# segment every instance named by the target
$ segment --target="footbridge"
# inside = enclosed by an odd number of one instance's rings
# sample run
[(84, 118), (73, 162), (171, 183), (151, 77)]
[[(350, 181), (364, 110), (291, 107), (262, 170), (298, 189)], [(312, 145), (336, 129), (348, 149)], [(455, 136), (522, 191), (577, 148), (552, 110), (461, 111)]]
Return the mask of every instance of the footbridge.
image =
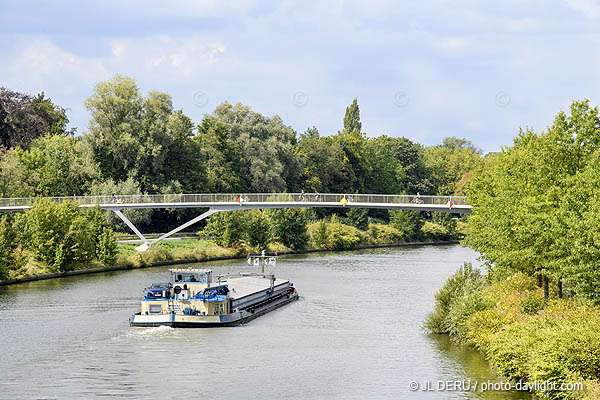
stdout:
[[(81, 208), (97, 207), (115, 212), (144, 243), (136, 249), (143, 252), (152, 245), (196, 223), (217, 212), (254, 209), (293, 208), (366, 208), (439, 212), (446, 212), (462, 214), (468, 214), (472, 212), (466, 198), (461, 196), (440, 196), (361, 194), (275, 193), (245, 193), (241, 194), (170, 194), (148, 195), (120, 195), (115, 198), (111, 196), (78, 196), (45, 198), (58, 202), (72, 201)], [(150, 240), (146, 238), (124, 214), (123, 210), (145, 208), (209, 208), (207, 211), (158, 238)], [(31, 208), (33, 204), (43, 198), (8, 198), (0, 199), (0, 212), (21, 212)]]

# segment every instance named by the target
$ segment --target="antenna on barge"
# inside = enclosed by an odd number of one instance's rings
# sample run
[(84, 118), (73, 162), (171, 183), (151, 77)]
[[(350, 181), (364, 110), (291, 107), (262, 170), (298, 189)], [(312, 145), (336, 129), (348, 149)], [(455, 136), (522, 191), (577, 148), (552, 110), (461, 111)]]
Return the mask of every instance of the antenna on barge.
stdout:
[(275, 267), (276, 263), (277, 251), (272, 255), (266, 255), (265, 250), (261, 250), (263, 251), (259, 254), (248, 254), (248, 265), (261, 266), (261, 273), (265, 273), (265, 265), (271, 265)]

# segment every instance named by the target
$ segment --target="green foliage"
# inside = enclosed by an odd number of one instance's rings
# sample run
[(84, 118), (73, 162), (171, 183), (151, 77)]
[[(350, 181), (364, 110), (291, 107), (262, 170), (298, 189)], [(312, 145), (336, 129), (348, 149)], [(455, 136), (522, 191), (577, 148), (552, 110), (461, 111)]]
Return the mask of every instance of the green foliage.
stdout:
[(423, 236), (426, 240), (440, 241), (447, 240), (451, 237), (450, 233), (446, 227), (435, 223), (430, 221), (425, 221), (421, 229)]
[(401, 232), (408, 242), (418, 241), (423, 238), (423, 233), (421, 229), (424, 223), (419, 212), (417, 211), (391, 210), (390, 213), (390, 225)]
[(484, 258), (497, 269), (522, 271), (528, 274), (542, 273), (554, 279), (561, 278), (581, 296), (600, 301), (600, 271), (597, 267), (600, 260), (600, 247), (591, 244), (600, 242), (600, 232), (597, 227), (597, 216), (600, 209), (600, 147), (600, 116), (597, 107), (590, 107), (588, 100), (572, 102), (569, 116), (563, 112), (557, 113), (553, 125), (539, 136), (530, 130), (521, 130), (512, 147), (505, 148), (503, 152), (486, 160), (485, 166), (477, 170), (468, 186), (469, 201), (473, 207), (473, 213), (470, 217), (465, 243), (481, 253)]
[(247, 230), (248, 242), (250, 246), (255, 247), (261, 249), (266, 249), (270, 241), (270, 233), (268, 221), (267, 217), (263, 211), (259, 210), (250, 210), (251, 216)]
[[(244, 191), (264, 193), (285, 191), (297, 188), (301, 168), (298, 160), (293, 151), (296, 140), (296, 133), (291, 127), (284, 124), (280, 117), (276, 115), (270, 118), (264, 116), (239, 103), (232, 105), (226, 102), (219, 105), (211, 115), (206, 115), (203, 121), (198, 127), (200, 144), (220, 151), (203, 151), (204, 162), (208, 163), (209, 182), (218, 185), (218, 180), (225, 178), (224, 189), (244, 187)], [(218, 171), (222, 171), (233, 176), (226, 176), (221, 172), (218, 176), (209, 166), (216, 166)]]
[(134, 178), (145, 192), (155, 192), (175, 179), (183, 182), (187, 190), (193, 191), (201, 188), (203, 183), (202, 166), (198, 164), (196, 155), (199, 150), (198, 144), (193, 140), (193, 122), (180, 111), (173, 110), (172, 100), (168, 94), (155, 91), (150, 92), (146, 98), (142, 96), (134, 79), (117, 74), (114, 78), (96, 85), (93, 95), (86, 100), (86, 107), (91, 112), (90, 131), (84, 138), (92, 150), (95, 160), (98, 164), (103, 178), (118, 182), (129, 176)]
[(345, 219), (353, 226), (361, 230), (366, 230), (368, 227), (368, 209), (362, 208), (349, 208)]
[(323, 220), (313, 223), (308, 226), (308, 232), (310, 239), (310, 243), (311, 247), (317, 247), (338, 250), (342, 250), (355, 248), (359, 245), (365, 243), (368, 237), (355, 227), (343, 224), (339, 221), (335, 214), (330, 221)]
[(392, 138), (386, 135), (383, 135), (378, 137), (369, 139), (365, 142), (364, 149), (365, 157), (368, 161), (370, 166), (368, 175), (365, 184), (365, 190), (369, 193), (394, 194), (399, 194), (405, 189), (406, 173), (396, 146), (397, 138)]
[(31, 173), (21, 160), (24, 150), (19, 147), (16, 147), (9, 150), (0, 149), (0, 194), (2, 198), (19, 197), (30, 197), (35, 195), (35, 183), (31, 181)]
[(51, 272), (65, 271), (71, 268), (76, 264), (85, 263), (98, 259), (109, 262), (114, 260), (116, 252), (116, 243), (106, 221), (102, 217), (98, 208), (90, 211), (79, 211), (75, 204), (67, 201), (60, 203), (44, 199), (35, 202), (32, 208), (18, 217), (16, 224), (21, 227), (20, 238), (24, 248), (28, 250), (37, 261), (41, 262), (49, 268)]
[(280, 242), (286, 246), (295, 250), (300, 250), (305, 248), (309, 241), (309, 237), (307, 233), (307, 217), (305, 209), (297, 208), (289, 209), (270, 209), (266, 211), (268, 216), (271, 233), (273, 239)]
[(93, 181), (99, 179), (100, 174), (97, 166), (93, 159), (93, 155), (79, 139), (58, 135), (53, 136), (47, 135), (31, 141), (29, 150), (22, 153), (20, 159), (29, 172), (29, 184), (35, 188), (35, 194), (39, 196), (61, 196), (84, 195)]
[(202, 233), (216, 242), (219, 246), (230, 247), (234, 245), (238, 245), (243, 241), (247, 240), (247, 233), (251, 216), (249, 212), (245, 211), (230, 211), (225, 212), (220, 212), (212, 215), (207, 219), (207, 224)]
[(316, 248), (325, 248), (328, 242), (329, 236), (327, 227), (327, 223), (325, 219), (322, 219), (315, 223), (309, 225), (308, 230), (310, 238), (311, 247)]
[(14, 253), (18, 244), (16, 240), (17, 234), (6, 214), (0, 218), (0, 279), (5, 279), (8, 275), (9, 270), (13, 267), (15, 261), (15, 257)]
[(535, 280), (521, 273), (516, 273), (503, 279), (493, 280), (487, 285), (478, 272), (466, 266), (450, 278), (445, 285), (436, 295), (436, 307), (424, 325), (434, 332), (449, 333), (455, 341), (470, 343), (484, 352), (498, 373), (513, 382), (586, 382), (586, 393), (552, 391), (538, 394), (541, 398), (558, 399), (594, 398), (593, 393), (597, 392), (600, 373), (600, 337), (597, 333), (600, 328), (600, 310), (590, 300), (558, 299), (544, 300), (540, 289), (535, 286)]
[(485, 282), (479, 270), (472, 267), (471, 263), (464, 263), (454, 275), (450, 277), (442, 288), (435, 294), (435, 309), (427, 318), (425, 325), (427, 329), (435, 333), (448, 333), (454, 339), (458, 341), (463, 342), (467, 340), (467, 330), (464, 324), (467, 318), (477, 312), (483, 309), (484, 305), (481, 291), (485, 284)]
[(481, 151), (474, 146), (469, 141), (453, 137), (444, 139), (444, 143), (441, 145), (425, 148), (425, 163), (431, 175), (431, 180), (437, 195), (454, 195), (456, 191), (456, 184), (462, 179), (464, 175), (482, 166), (483, 160), (480, 155)]
[(369, 240), (371, 244), (387, 244), (400, 243), (405, 242), (405, 238), (403, 232), (391, 226), (387, 225), (371, 223), (368, 227), (368, 232)]
[(535, 314), (544, 308), (546, 304), (546, 300), (542, 294), (537, 292), (531, 292), (523, 301), (520, 307), (520, 312), (527, 314)]

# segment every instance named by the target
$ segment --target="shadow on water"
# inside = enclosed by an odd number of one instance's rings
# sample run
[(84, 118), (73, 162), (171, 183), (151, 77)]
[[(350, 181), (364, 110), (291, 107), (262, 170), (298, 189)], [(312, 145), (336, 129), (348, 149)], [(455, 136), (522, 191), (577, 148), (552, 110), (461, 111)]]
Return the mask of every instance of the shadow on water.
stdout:
[(427, 337), (432, 344), (434, 349), (438, 355), (437, 360), (440, 369), (445, 370), (451, 375), (456, 376), (458, 380), (464, 380), (474, 385), (476, 381), (478, 385), (476, 389), (465, 393), (465, 398), (474, 399), (488, 399), (492, 400), (501, 399), (515, 399), (531, 400), (536, 398), (531, 393), (527, 392), (512, 390), (513, 391), (498, 391), (492, 390), (481, 392), (481, 384), (491, 382), (495, 383), (506, 382), (503, 378), (497, 375), (492, 367), (479, 351), (468, 345), (460, 345), (453, 342), (448, 335), (442, 334), (428, 334)]

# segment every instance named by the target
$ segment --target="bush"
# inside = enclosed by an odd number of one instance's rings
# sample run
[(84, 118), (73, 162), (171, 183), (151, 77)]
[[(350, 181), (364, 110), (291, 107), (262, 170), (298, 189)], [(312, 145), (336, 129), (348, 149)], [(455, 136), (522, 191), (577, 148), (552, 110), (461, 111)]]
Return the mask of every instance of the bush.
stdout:
[(334, 214), (330, 221), (323, 220), (309, 225), (308, 230), (310, 241), (310, 245), (313, 247), (340, 250), (351, 249), (356, 247), (361, 244), (366, 242), (366, 236), (359, 230), (352, 226), (342, 224)]
[(74, 203), (68, 202), (57, 203), (47, 199), (40, 199), (35, 202), (32, 208), (19, 216), (15, 222), (20, 228), (20, 238), (24, 247), (32, 254), (35, 259), (49, 267), (51, 272), (66, 271), (76, 264), (85, 263), (98, 259), (107, 262), (113, 262), (116, 255), (116, 242), (113, 236), (113, 232), (97, 207), (91, 210), (80, 211)]
[(520, 307), (520, 311), (525, 314), (536, 314), (545, 307), (546, 303), (544, 296), (541, 294), (536, 292), (532, 292), (524, 299)]
[(474, 269), (470, 263), (464, 263), (455, 274), (448, 279), (445, 284), (435, 295), (435, 306), (434, 310), (428, 317), (425, 323), (425, 327), (429, 330), (435, 333), (448, 333), (454, 339), (461, 342), (467, 340), (467, 330), (464, 324), (469, 316), (485, 308), (481, 292), (485, 282), (478, 269)]
[(451, 237), (450, 233), (447, 228), (443, 226), (430, 221), (426, 221), (421, 228), (423, 235), (426, 240), (431, 240), (435, 241), (440, 240), (447, 240)]
[(369, 236), (370, 243), (375, 244), (385, 244), (400, 243), (405, 242), (403, 232), (393, 227), (388, 225), (376, 224), (370, 224), (367, 232)]

